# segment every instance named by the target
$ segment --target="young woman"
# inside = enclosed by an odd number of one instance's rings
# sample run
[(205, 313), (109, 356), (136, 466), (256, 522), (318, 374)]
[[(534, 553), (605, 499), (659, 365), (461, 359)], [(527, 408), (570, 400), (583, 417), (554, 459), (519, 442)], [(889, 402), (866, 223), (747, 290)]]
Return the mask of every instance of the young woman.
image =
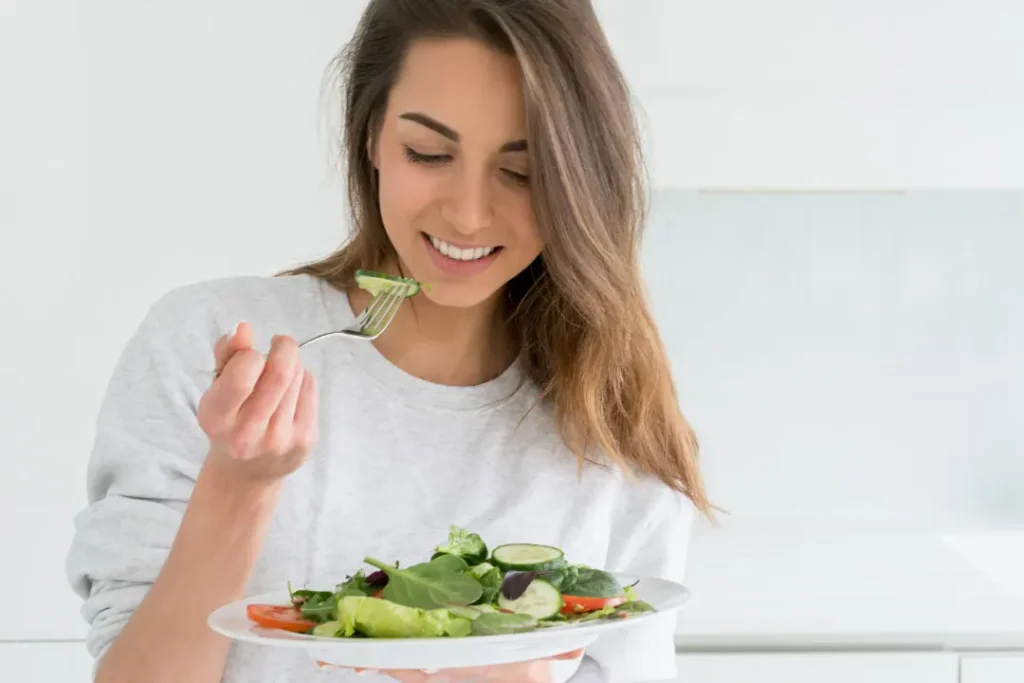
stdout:
[[(680, 578), (693, 514), (709, 508), (698, 472), (695, 438), (679, 410), (666, 358), (642, 292), (637, 256), (645, 201), (638, 135), (625, 85), (589, 3), (582, 0), (372, 0), (339, 64), (344, 78), (344, 143), (353, 220), (351, 237), (338, 253), (280, 277), (228, 279), (174, 290), (154, 306), (122, 354), (103, 405), (89, 471), (90, 505), (79, 517), (68, 562), (72, 584), (82, 596), (99, 683), (240, 683), (350, 680), (351, 671), (316, 669), (302, 653), (230, 645), (206, 627), (207, 614), (224, 603), (287, 585), (334, 586), (368, 554), (410, 562), (427, 555), (453, 522), (495, 543), (524, 541), (559, 545), (573, 561), (613, 570)], [(673, 621), (669, 616), (635, 637), (599, 640), (584, 657), (430, 674), (408, 671), (381, 672), (401, 681), (549, 681), (567, 660), (580, 681), (656, 681), (674, 677)], [(298, 351), (296, 341), (346, 326), (371, 298), (353, 285), (359, 268), (402, 274), (429, 283), (431, 289), (406, 301), (386, 333), (373, 343), (329, 339)]]

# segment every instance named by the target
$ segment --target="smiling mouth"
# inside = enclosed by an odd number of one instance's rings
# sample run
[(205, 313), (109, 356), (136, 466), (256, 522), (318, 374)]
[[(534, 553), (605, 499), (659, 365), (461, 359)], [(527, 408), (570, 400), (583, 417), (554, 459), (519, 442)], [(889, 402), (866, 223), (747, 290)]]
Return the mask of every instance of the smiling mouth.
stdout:
[(501, 246), (460, 247), (439, 239), (431, 235), (424, 233), (435, 250), (439, 251), (443, 256), (456, 261), (463, 261), (470, 262), (483, 259), (501, 250)]

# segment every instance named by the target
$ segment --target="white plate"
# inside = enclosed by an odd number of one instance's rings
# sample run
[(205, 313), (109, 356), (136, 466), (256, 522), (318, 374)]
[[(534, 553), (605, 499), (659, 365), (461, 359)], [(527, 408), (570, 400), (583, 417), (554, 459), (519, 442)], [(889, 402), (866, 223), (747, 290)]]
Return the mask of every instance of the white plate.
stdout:
[(549, 657), (588, 646), (601, 635), (613, 630), (629, 629), (645, 622), (658, 614), (670, 613), (679, 610), (689, 597), (689, 590), (680, 584), (662, 579), (616, 574), (623, 586), (639, 581), (635, 589), (639, 598), (651, 604), (658, 612), (634, 615), (627, 619), (595, 622), (510, 635), (443, 638), (374, 639), (366, 638), (328, 638), (261, 628), (246, 617), (246, 605), (257, 603), (289, 605), (289, 594), (285, 591), (253, 596), (220, 608), (210, 615), (208, 623), (213, 630), (236, 641), (270, 647), (299, 649), (305, 651), (311, 659), (339, 666), (375, 669), (436, 669), (491, 665)]

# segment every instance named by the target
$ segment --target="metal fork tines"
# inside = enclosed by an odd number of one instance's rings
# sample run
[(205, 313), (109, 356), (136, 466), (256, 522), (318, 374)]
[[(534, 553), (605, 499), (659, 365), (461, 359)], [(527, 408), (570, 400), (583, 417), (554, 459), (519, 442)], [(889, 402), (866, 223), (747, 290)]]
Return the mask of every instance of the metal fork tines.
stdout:
[(406, 297), (408, 288), (404, 286), (394, 286), (387, 290), (378, 293), (360, 315), (346, 328), (317, 335), (299, 344), (300, 348), (325, 338), (333, 336), (344, 336), (357, 339), (372, 340), (381, 335), (393, 320), (402, 302)]

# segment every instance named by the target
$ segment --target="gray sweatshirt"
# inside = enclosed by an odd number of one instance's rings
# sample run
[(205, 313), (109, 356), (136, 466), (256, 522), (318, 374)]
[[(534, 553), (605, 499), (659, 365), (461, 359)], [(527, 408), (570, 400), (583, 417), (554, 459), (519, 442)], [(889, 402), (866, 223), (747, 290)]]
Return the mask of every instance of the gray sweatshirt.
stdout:
[[(617, 571), (681, 580), (694, 510), (687, 499), (654, 480), (631, 481), (613, 467), (589, 465), (579, 474), (575, 457), (561, 442), (549, 407), (535, 404), (538, 389), (529, 381), (521, 386), (518, 363), (494, 380), (472, 387), (440, 386), (409, 375), (386, 360), (372, 344), (336, 338), (303, 349), (303, 361), (320, 382), (320, 442), (304, 466), (287, 478), (246, 594), (274, 591), (293, 585), (329, 589), (360, 567), (366, 555), (412, 563), (423, 560), (455, 524), (479, 533), (491, 546), (514, 541), (558, 545), (571, 561)], [(154, 305), (121, 355), (102, 405), (88, 471), (88, 506), (76, 519), (76, 534), (66, 563), (70, 582), (84, 601), (82, 612), (90, 627), (87, 644), (94, 657), (101, 657), (140, 603), (165, 561), (209, 445), (195, 418), (199, 399), (210, 383), (214, 341), (244, 319), (254, 325), (256, 348), (266, 352), (273, 334), (288, 334), (299, 340), (347, 325), (354, 317), (346, 296), (313, 278), (235, 278), (189, 286), (171, 292)], [(573, 680), (625, 683), (674, 679), (673, 616), (666, 615), (627, 636), (617, 633), (595, 642)], [(368, 682), (372, 679), (338, 670), (319, 670), (304, 653), (236, 644), (229, 655), (223, 683)]]

